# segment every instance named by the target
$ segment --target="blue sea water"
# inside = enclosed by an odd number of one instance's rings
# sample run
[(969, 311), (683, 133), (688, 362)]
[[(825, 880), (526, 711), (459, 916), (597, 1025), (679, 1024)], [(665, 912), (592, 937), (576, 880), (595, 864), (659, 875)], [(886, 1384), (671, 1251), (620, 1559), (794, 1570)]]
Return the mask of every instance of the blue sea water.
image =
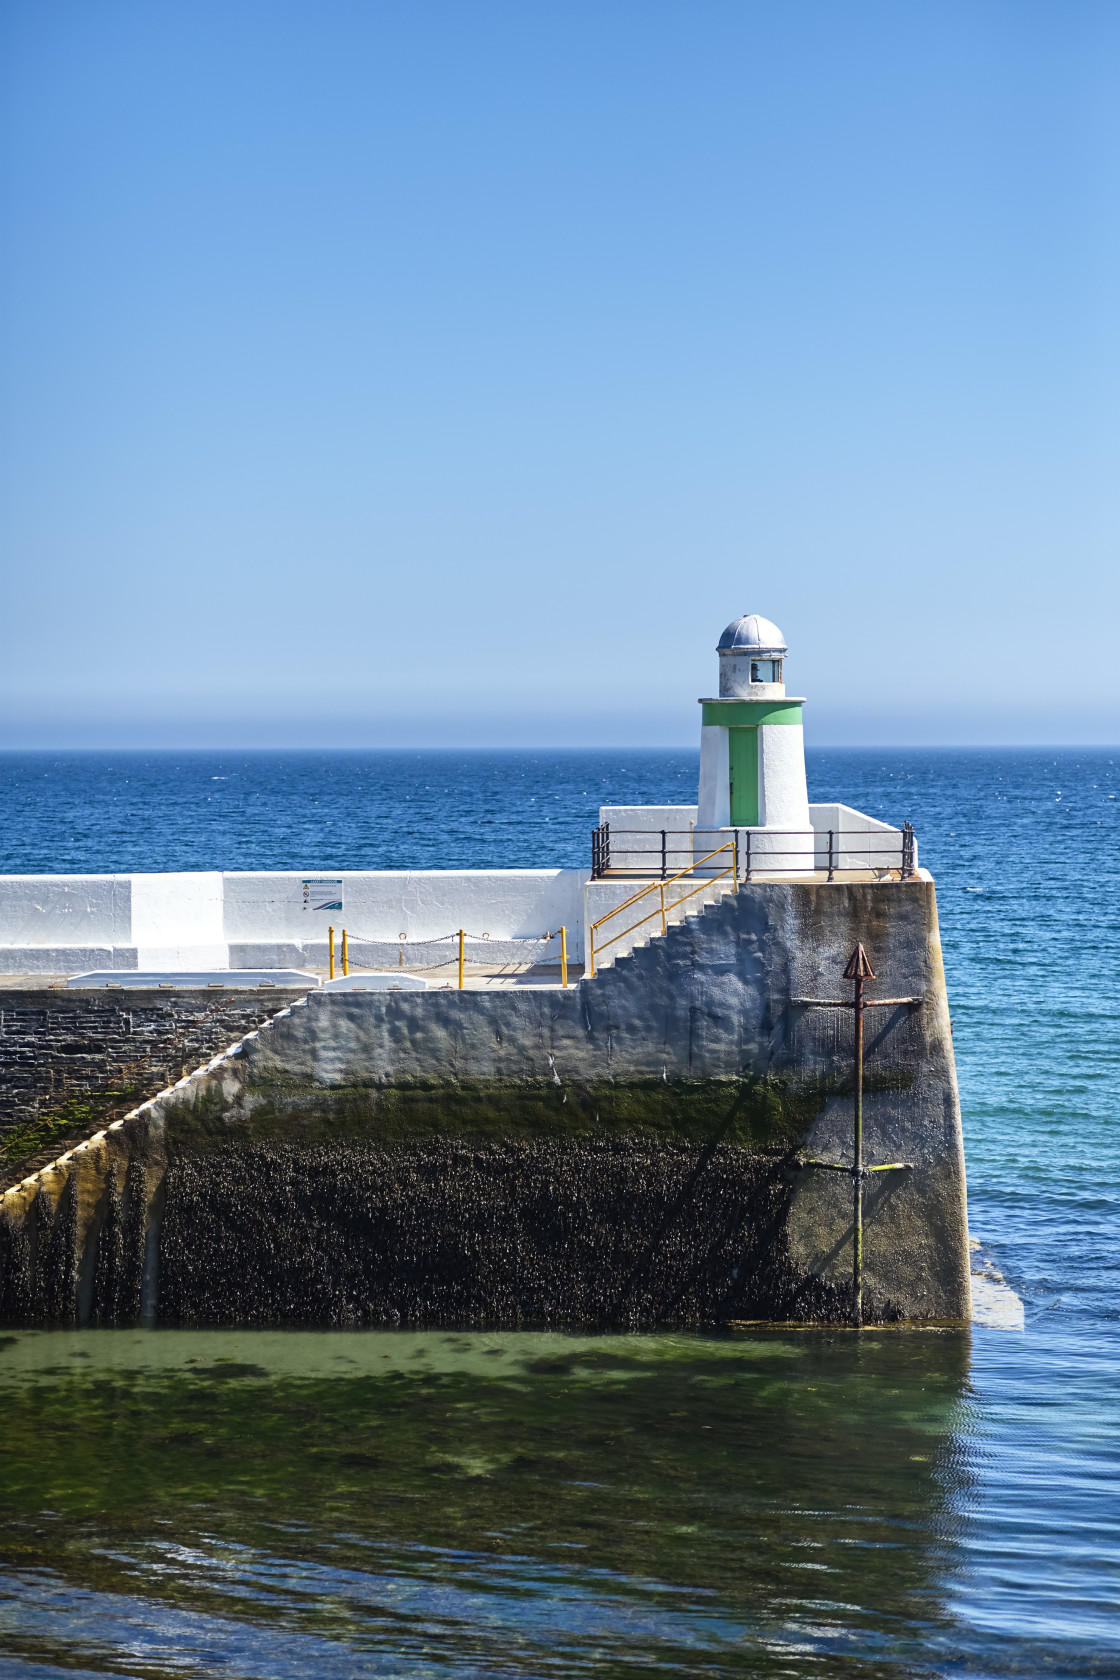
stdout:
[[(1120, 1676), (1120, 1032), (1120, 749), (811, 752), (809, 793), (913, 824), (937, 886), (965, 1124), (971, 1223), (1026, 1304), (1026, 1330), (639, 1338), (424, 1337), (385, 1332), (287, 1340), (268, 1333), (18, 1333), (0, 1352), (0, 1674), (145, 1676), (617, 1675)], [(521, 866), (585, 863), (598, 804), (691, 801), (697, 758), (688, 752), (8, 754), (0, 757), (0, 871)]]

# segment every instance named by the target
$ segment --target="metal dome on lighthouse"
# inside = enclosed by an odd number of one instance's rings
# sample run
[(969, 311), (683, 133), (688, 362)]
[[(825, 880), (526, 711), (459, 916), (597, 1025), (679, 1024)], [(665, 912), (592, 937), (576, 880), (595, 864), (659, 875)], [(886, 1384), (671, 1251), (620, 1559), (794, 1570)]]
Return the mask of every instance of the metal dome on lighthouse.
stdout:
[(718, 641), (719, 695), (702, 700), (701, 763), (697, 826), (701, 830), (740, 828), (779, 830), (787, 834), (810, 832), (802, 724), (803, 699), (786, 695), (783, 671), (788, 648), (781, 630), (772, 621), (752, 612), (730, 622)]
[(782, 678), (783, 659), (788, 649), (782, 633), (774, 623), (756, 614), (747, 614), (731, 622), (724, 631), (717, 645), (720, 663), (720, 696), (752, 695), (757, 698), (770, 698), (770, 690), (780, 689), (783, 693)]

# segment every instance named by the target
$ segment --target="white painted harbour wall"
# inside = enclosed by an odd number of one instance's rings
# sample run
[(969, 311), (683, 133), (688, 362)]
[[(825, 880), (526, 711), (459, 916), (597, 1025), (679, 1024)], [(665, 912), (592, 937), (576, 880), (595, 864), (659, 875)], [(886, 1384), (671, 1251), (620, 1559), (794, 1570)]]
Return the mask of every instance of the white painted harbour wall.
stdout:
[[(0, 972), (75, 974), (90, 970), (185, 970), (326, 966), (329, 924), (335, 927), (337, 956), (343, 927), (347, 928), (352, 962), (365, 968), (396, 964), (402, 946), (413, 965), (442, 961), (442, 948), (428, 943), (465, 929), (468, 962), (559, 961), (559, 938), (542, 948), (541, 936), (567, 926), (570, 961), (582, 962), (586, 869), (534, 870), (211, 872), (85, 876), (0, 876)], [(303, 910), (301, 881), (315, 873), (342, 880), (343, 911)], [(446, 942), (446, 958), (458, 955), (457, 938)]]
[[(588, 869), (318, 872), (342, 880), (343, 911), (304, 910), (300, 883), (315, 872), (200, 872), (0, 877), (0, 973), (68, 975), (95, 970), (198, 971), (326, 966), (328, 925), (334, 923), (337, 952), (345, 926), (355, 967), (394, 966), (402, 949), (412, 967), (457, 959), (457, 929), (465, 928), (468, 963), (559, 962), (558, 929), (567, 927), (569, 960), (583, 963), (587, 925), (635, 890), (636, 882), (589, 883)], [(824, 867), (829, 828), (838, 836), (836, 863), (841, 869), (865, 869), (883, 859), (874, 847), (901, 831), (842, 804), (810, 806), (803, 868)], [(637, 829), (631, 857), (613, 841), (612, 862), (659, 873), (659, 861), (638, 846), (659, 844), (662, 827), (709, 850), (731, 837), (731, 829), (696, 830), (696, 806), (601, 807), (600, 818), (618, 832)], [(751, 846), (765, 845), (765, 830), (754, 829)], [(631, 947), (633, 939), (616, 945), (612, 957)]]

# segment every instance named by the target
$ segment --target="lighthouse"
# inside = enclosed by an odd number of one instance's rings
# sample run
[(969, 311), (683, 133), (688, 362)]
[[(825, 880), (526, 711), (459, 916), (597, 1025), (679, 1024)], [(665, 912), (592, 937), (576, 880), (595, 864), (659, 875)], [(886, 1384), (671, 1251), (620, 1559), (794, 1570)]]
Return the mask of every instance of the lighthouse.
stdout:
[(802, 714), (803, 698), (787, 696), (784, 678), (787, 644), (776, 624), (756, 614), (746, 614), (729, 624), (718, 641), (719, 691), (716, 697), (702, 698), (701, 755), (697, 824), (699, 831), (742, 829), (758, 830), (767, 850), (777, 854), (802, 850), (795, 837), (812, 833), (805, 772)]

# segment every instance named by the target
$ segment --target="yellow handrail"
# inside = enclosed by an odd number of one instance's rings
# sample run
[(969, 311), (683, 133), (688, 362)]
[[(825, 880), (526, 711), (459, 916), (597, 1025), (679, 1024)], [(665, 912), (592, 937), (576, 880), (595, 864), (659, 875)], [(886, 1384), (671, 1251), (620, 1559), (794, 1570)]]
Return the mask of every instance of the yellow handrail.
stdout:
[(670, 908), (685, 902), (692, 896), (729, 875), (732, 879), (732, 891), (738, 891), (738, 853), (736, 836), (735, 840), (725, 843), (670, 877), (650, 883), (592, 924), (589, 929), (589, 976), (594, 978), (596, 948), (595, 933), (604, 923), (655, 891), (659, 890), (659, 906), (630, 926), (601, 943), (600, 950), (621, 939), (657, 916), (661, 917), (663, 934), (667, 931), (665, 896), (665, 887), (693, 873), (699, 867), (724, 852), (732, 853), (732, 861), (727, 867), (703, 879), (689, 892), (674, 900)]

